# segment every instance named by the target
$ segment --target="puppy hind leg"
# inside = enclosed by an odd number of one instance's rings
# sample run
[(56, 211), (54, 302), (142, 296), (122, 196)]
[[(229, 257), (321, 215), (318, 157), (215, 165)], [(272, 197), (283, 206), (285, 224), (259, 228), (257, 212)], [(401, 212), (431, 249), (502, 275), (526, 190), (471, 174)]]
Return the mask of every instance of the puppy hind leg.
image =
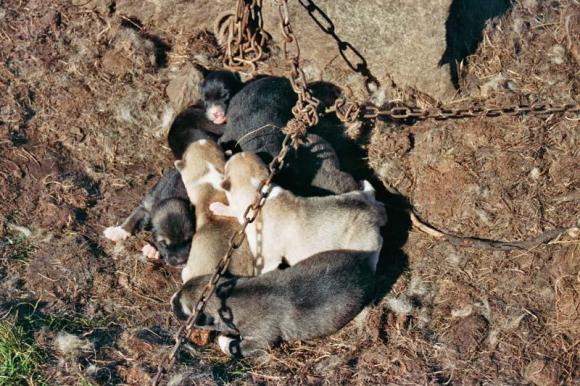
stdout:
[(140, 223), (142, 223), (148, 218), (149, 214), (147, 210), (141, 205), (136, 208), (126, 220), (122, 223), (120, 227), (132, 234)]

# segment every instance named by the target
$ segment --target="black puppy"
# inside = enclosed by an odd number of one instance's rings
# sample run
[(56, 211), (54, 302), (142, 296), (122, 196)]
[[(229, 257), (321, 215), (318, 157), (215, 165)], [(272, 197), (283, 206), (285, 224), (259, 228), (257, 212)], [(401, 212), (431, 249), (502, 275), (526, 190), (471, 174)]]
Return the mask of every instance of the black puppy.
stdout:
[(226, 115), (230, 101), (236, 93), (242, 89), (243, 84), (238, 74), (226, 71), (214, 71), (207, 74), (201, 83), (201, 92), (207, 118), (215, 124), (224, 124), (226, 121)]
[(147, 244), (143, 249), (143, 254), (148, 257), (155, 258), (162, 257), (169, 265), (181, 265), (187, 261), (193, 235), (195, 231), (195, 215), (180, 174), (175, 168), (170, 168), (159, 180), (145, 197), (141, 203), (120, 226), (106, 228), (103, 233), (106, 238), (115, 241), (126, 239), (130, 235), (140, 229), (152, 229), (154, 247)]
[[(215, 295), (209, 299), (204, 312), (198, 320), (197, 327), (218, 331), (224, 334), (218, 338), (219, 347), (227, 354), (239, 356), (258, 355), (282, 340), (303, 340), (332, 334), (344, 326), (363, 310), (373, 299), (375, 287), (375, 264), (372, 252), (340, 251), (329, 251), (314, 255), (286, 269), (272, 271), (253, 278), (220, 279)], [(185, 319), (191, 314), (193, 306), (209, 279), (209, 275), (190, 279), (172, 298), (173, 311), (179, 319)]]
[(188, 146), (192, 143), (202, 139), (208, 139), (216, 142), (223, 133), (225, 126), (216, 124), (208, 120), (206, 116), (206, 110), (198, 106), (191, 106), (176, 117), (168, 133), (168, 142), (173, 154), (176, 159), (181, 159)]
[[(218, 142), (227, 150), (253, 152), (258, 154), (265, 162), (269, 162), (280, 152), (285, 135), (281, 130), (293, 116), (291, 110), (298, 99), (287, 78), (275, 77), (265, 77), (249, 83), (232, 98), (229, 106), (225, 131)], [(289, 155), (286, 166), (276, 178), (277, 183), (299, 195), (311, 195), (340, 194), (359, 189), (358, 185), (352, 176), (340, 170), (340, 165), (338, 157), (332, 146), (323, 138), (314, 132), (306, 134), (306, 146)]]
[(198, 140), (205, 139), (210, 139), (216, 142), (223, 133), (225, 128), (223, 124), (226, 122), (226, 114), (229, 103), (231, 99), (243, 86), (238, 74), (225, 71), (217, 71), (213, 72), (208, 72), (200, 85), (200, 90), (204, 107), (193, 106), (180, 113), (173, 122), (168, 134), (168, 143), (176, 159), (181, 159), (184, 152), (190, 144)]

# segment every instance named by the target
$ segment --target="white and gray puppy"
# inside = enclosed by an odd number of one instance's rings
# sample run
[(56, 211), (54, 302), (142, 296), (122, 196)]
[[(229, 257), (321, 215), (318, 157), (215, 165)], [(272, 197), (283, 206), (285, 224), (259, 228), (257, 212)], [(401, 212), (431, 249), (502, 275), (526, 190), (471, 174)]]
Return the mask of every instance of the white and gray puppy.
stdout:
[[(259, 355), (280, 341), (293, 340), (304, 340), (331, 334), (339, 330), (360, 313), (373, 299), (375, 287), (375, 264), (373, 253), (341, 250), (319, 253), (285, 270), (277, 270), (252, 278), (220, 278), (215, 295), (210, 298), (203, 313), (199, 319), (196, 327), (223, 332), (218, 339), (219, 346), (226, 354), (245, 357)], [(172, 306), (177, 318), (185, 319), (191, 314), (194, 303), (209, 280), (209, 275), (190, 279), (172, 298)]]
[(104, 237), (113, 241), (123, 240), (140, 229), (152, 229), (154, 247), (147, 243), (142, 250), (144, 256), (151, 258), (161, 258), (171, 265), (179, 265), (185, 263), (188, 257), (192, 238), (195, 231), (195, 215), (179, 173), (176, 169), (170, 168), (164, 174), (139, 205), (125, 220), (120, 226), (114, 226), (106, 228), (103, 233)]
[[(384, 205), (376, 200), (374, 188), (365, 180), (363, 190), (323, 197), (298, 197), (289, 191), (277, 186), (272, 190), (256, 220), (246, 228), (247, 239), (252, 253), (256, 259), (259, 273), (264, 273), (277, 268), (284, 261), (290, 266), (319, 252), (341, 249), (374, 252), (376, 261), (383, 243), (379, 228), (386, 224), (387, 217)], [(268, 168), (255, 153), (237, 153), (226, 163), (224, 180), (222, 184), (227, 196), (228, 206), (220, 202), (211, 203), (210, 209), (214, 214), (236, 217), (241, 224), (246, 209), (254, 200), (258, 186), (268, 175)]]

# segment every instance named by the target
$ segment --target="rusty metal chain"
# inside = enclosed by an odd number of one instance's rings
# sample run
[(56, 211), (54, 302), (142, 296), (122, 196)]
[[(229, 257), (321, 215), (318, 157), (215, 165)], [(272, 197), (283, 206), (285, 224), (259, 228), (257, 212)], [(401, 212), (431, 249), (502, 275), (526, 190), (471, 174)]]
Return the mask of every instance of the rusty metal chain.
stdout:
[(335, 112), (338, 118), (345, 123), (352, 123), (361, 119), (368, 119), (372, 120), (377, 118), (397, 120), (404, 120), (408, 119), (423, 120), (431, 119), (442, 120), (478, 117), (516, 116), (525, 114), (540, 115), (569, 112), (574, 113), (580, 112), (580, 103), (558, 104), (552, 104), (536, 103), (529, 105), (516, 105), (500, 107), (487, 107), (473, 106), (465, 108), (427, 108), (423, 109), (418, 107), (396, 106), (382, 109), (369, 104), (365, 105), (361, 105), (354, 101), (343, 98), (338, 98), (335, 103), (328, 111)]
[[(268, 164), (269, 175), (259, 186), (253, 203), (247, 207), (243, 215), (244, 220), (239, 230), (230, 237), (228, 250), (218, 263), (208, 283), (204, 288), (196, 303), (192, 313), (175, 334), (175, 343), (168, 355), (164, 356), (158, 366), (158, 370), (152, 384), (158, 386), (162, 376), (174, 366), (177, 355), (186, 338), (191, 332), (210, 298), (215, 292), (218, 281), (226, 273), (234, 253), (243, 243), (246, 237), (245, 229), (256, 220), (272, 189), (272, 181), (274, 177), (284, 166), (285, 159), (291, 148), (296, 148), (301, 144), (301, 139), (307, 128), (317, 124), (318, 120), (317, 108), (319, 101), (312, 97), (307, 88), (304, 74), (299, 65), (300, 52), (298, 44), (290, 26), (286, 0), (280, 2), (273, 0), (279, 7), (281, 14), (281, 26), (284, 36), (284, 51), (291, 68), (290, 81), (294, 90), (298, 95), (297, 105), (292, 109), (294, 116), (282, 130), (285, 135), (279, 154)], [(294, 51), (291, 55), (287, 47), (288, 43), (293, 43)], [(242, 1), (238, 1), (238, 10)]]
[(297, 39), (289, 22), (289, 14), (287, 0), (272, 0), (274, 4), (278, 6), (278, 10), (280, 19), (280, 26), (283, 37), (283, 51), (285, 59), (290, 68), (290, 72), (289, 79), (293, 89), (298, 96), (298, 100), (292, 111), (295, 117), (310, 127), (316, 125), (319, 119), (317, 109), (319, 104), (319, 100), (312, 96), (308, 90), (305, 75), (300, 66), (300, 50)]
[(300, 4), (308, 13), (311, 18), (319, 27), (323, 32), (331, 36), (335, 41), (340, 55), (351, 70), (360, 74), (364, 79), (365, 87), (369, 93), (373, 88), (376, 89), (381, 86), (378, 79), (372, 75), (369, 68), (366, 60), (358, 50), (350, 43), (341, 39), (337, 34), (335, 26), (333, 22), (327, 14), (311, 0), (298, 0)]
[(256, 219), (259, 213), (272, 189), (272, 181), (275, 175), (281, 170), (284, 165), (284, 160), (292, 144), (295, 140), (293, 136), (289, 134), (284, 139), (280, 153), (269, 163), (269, 174), (266, 180), (262, 182), (258, 189), (254, 202), (247, 207), (243, 215), (244, 221), (238, 231), (232, 235), (229, 241), (229, 247), (226, 253), (220, 260), (217, 265), (215, 270), (207, 284), (202, 291), (196, 303), (192, 313), (175, 334), (175, 343), (171, 351), (161, 361), (158, 366), (158, 371), (152, 383), (154, 386), (158, 385), (164, 373), (168, 371), (173, 367), (177, 355), (182, 345), (191, 332), (210, 298), (214, 294), (219, 279), (226, 273), (231, 261), (233, 254), (243, 243), (246, 237), (245, 231), (249, 224), (253, 223)]
[[(228, 14), (229, 20), (225, 30), (221, 30), (218, 25), (215, 29), (217, 34), (222, 34), (227, 35), (226, 42), (226, 50), (223, 61), (224, 66), (233, 70), (250, 72), (254, 74), (257, 68), (256, 63), (264, 58), (265, 55), (264, 48), (270, 37), (268, 33), (264, 31), (261, 9), (262, 9), (262, 0), (237, 0), (235, 14)], [(217, 20), (223, 22), (223, 17)]]

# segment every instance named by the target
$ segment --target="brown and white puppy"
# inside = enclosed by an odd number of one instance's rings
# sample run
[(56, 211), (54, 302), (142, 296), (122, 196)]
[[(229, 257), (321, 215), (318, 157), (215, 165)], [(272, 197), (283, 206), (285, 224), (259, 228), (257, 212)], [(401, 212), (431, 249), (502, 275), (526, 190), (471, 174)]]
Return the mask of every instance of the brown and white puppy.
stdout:
[[(322, 197), (299, 197), (275, 185), (256, 220), (245, 229), (251, 251), (258, 263), (259, 274), (276, 269), (284, 261), (290, 266), (306, 258), (320, 252), (339, 249), (363, 251), (375, 253), (375, 266), (382, 246), (382, 239), (379, 228), (386, 224), (387, 218), (385, 209), (382, 203), (376, 201), (373, 187), (365, 180), (364, 189), (339, 195)], [(243, 213), (254, 200), (258, 186), (268, 176), (268, 169), (261, 159), (253, 153), (237, 153), (226, 163), (223, 185), (230, 206), (220, 202), (211, 203), (210, 209), (216, 214), (235, 217), (241, 222)]]
[[(225, 163), (225, 157), (220, 147), (214, 141), (203, 139), (190, 144), (185, 151), (181, 160), (175, 161), (175, 165), (180, 174), (189, 198), (195, 207), (196, 223), (196, 231), (192, 241), (189, 257), (186, 265), (182, 272), (183, 283), (193, 277), (205, 275), (213, 272), (218, 262), (228, 250), (230, 237), (241, 228), (235, 219), (215, 215), (208, 210), (211, 202), (227, 203), (226, 197), (221, 187)], [(253, 276), (253, 259), (246, 242), (233, 254), (229, 272), (238, 276)]]

